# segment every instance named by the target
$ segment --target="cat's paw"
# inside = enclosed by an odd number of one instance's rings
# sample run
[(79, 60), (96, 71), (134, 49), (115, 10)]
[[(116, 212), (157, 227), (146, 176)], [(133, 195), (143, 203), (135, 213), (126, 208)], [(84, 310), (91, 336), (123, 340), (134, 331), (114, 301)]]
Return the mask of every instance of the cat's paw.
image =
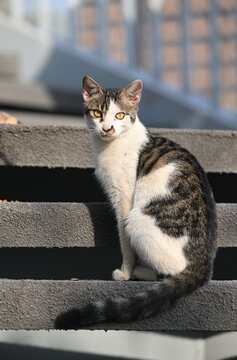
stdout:
[(112, 276), (113, 280), (129, 280), (130, 278), (130, 274), (122, 271), (119, 269), (117, 269), (113, 271)]

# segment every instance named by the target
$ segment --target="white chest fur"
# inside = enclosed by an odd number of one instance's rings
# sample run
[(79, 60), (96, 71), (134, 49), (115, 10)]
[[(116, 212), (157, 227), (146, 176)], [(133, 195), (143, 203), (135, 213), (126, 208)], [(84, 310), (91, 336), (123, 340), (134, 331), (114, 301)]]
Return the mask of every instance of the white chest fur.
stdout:
[(118, 208), (123, 201), (129, 202), (131, 207), (133, 198), (136, 180), (136, 173), (140, 147), (147, 142), (148, 138), (146, 130), (139, 120), (137, 119), (133, 127), (121, 135), (111, 141), (104, 141), (98, 137), (93, 139), (93, 143), (95, 152), (95, 160), (96, 174), (103, 186), (105, 191), (108, 195), (117, 212)]

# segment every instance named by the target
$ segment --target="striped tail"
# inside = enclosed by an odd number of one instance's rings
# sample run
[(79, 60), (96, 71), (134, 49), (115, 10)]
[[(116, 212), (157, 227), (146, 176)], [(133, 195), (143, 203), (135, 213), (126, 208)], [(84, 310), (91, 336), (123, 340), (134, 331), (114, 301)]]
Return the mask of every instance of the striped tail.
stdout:
[(99, 302), (91, 303), (82, 308), (69, 310), (69, 311), (58, 316), (55, 322), (55, 328), (60, 329), (78, 329), (99, 323), (108, 322), (110, 321), (123, 322), (129, 321), (135, 319), (147, 317), (157, 313), (163, 309), (171, 306), (178, 298), (191, 293), (196, 289), (204, 284), (209, 278), (210, 273), (200, 277), (200, 269), (198, 274), (198, 269), (194, 269), (192, 266), (188, 266), (183, 272), (175, 276), (166, 278), (159, 282), (158, 282), (149, 289), (132, 297), (124, 298), (118, 298), (114, 300), (107, 299)]

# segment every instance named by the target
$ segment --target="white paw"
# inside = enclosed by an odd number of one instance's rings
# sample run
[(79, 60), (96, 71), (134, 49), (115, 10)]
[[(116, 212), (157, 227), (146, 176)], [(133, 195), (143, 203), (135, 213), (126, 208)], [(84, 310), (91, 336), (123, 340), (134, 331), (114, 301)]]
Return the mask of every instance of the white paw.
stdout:
[(121, 271), (122, 270), (117, 269), (113, 271), (112, 276), (113, 280), (129, 280), (130, 276), (129, 274)]

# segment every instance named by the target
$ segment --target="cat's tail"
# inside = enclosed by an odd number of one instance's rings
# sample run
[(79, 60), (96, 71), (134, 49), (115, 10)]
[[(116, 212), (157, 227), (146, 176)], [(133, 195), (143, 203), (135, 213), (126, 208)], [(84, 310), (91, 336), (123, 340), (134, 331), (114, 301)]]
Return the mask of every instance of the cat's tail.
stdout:
[(58, 316), (55, 323), (55, 327), (58, 329), (77, 329), (99, 323), (112, 321), (121, 322), (129, 321), (135, 319), (147, 317), (152, 315), (171, 305), (179, 298), (192, 292), (199, 287), (203, 285), (209, 279), (211, 274), (207, 274), (200, 276), (200, 268), (196, 269), (192, 266), (188, 266), (184, 271), (175, 276), (168, 277), (154, 284), (146, 291), (139, 293), (132, 297), (125, 298), (121, 297), (99, 301), (94, 303), (90, 303), (84, 307), (71, 310)]

